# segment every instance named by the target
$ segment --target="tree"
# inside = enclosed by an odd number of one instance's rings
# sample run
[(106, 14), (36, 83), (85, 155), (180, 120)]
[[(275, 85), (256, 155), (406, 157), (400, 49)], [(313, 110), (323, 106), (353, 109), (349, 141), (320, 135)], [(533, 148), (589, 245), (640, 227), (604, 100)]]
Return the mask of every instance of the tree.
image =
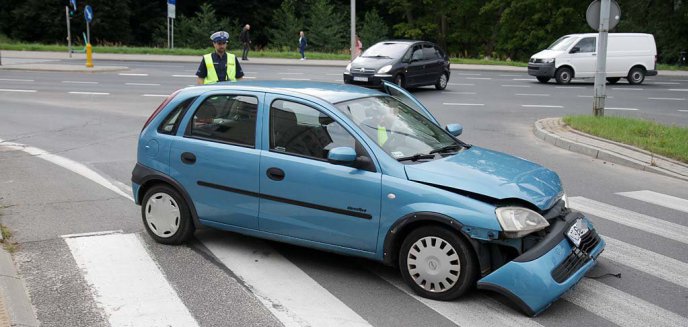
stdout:
[[(216, 16), (215, 11), (211, 5), (206, 3), (201, 6), (199, 10), (194, 17), (179, 16), (176, 21), (175, 32), (175, 47), (192, 48), (200, 49), (210, 47), (212, 42), (209, 38), (211, 34), (217, 31), (223, 30), (228, 32), (230, 36), (228, 42), (228, 46), (238, 46), (238, 32), (232, 27), (238, 25), (237, 20), (231, 21), (227, 18), (220, 18)], [(163, 23), (159, 28), (155, 38), (160, 46), (165, 46), (167, 41), (166, 23)]]
[(334, 51), (348, 48), (348, 40), (345, 30), (349, 26), (342, 19), (342, 11), (337, 11), (335, 7), (327, 0), (310, 0), (309, 3), (310, 8), (306, 23), (308, 34), (308, 39), (309, 47), (324, 51)]
[(269, 44), (271, 47), (285, 50), (296, 48), (299, 31), (303, 29), (303, 23), (302, 19), (297, 17), (295, 13), (295, 0), (284, 0), (279, 9), (276, 9), (273, 14), (273, 23), (272, 27), (268, 29), (267, 34), (269, 38)]
[(384, 40), (388, 38), (389, 28), (385, 23), (382, 18), (374, 8), (365, 13), (362, 25), (358, 34), (364, 46), (364, 47), (368, 47), (380, 41)]

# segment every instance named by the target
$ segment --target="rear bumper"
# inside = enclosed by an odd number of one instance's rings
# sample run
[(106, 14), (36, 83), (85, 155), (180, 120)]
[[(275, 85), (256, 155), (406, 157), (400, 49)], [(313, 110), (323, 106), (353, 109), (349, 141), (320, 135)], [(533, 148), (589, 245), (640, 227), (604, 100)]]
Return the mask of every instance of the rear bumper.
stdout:
[(654, 76), (658, 75), (658, 74), (657, 70), (647, 70), (646, 75), (647, 76)]
[(555, 67), (555, 63), (528, 63), (528, 74), (532, 76), (541, 77), (553, 77), (556, 69)]
[[(570, 289), (577, 284), (588, 271), (594, 267), (598, 257), (605, 247), (605, 243), (582, 214), (575, 212), (567, 215), (564, 221), (553, 228), (550, 236), (541, 242), (547, 247), (537, 246), (478, 281), (478, 288), (495, 291), (502, 294), (513, 301), (522, 310), (532, 317), (543, 311)], [(566, 238), (565, 234), (578, 218), (584, 219), (590, 228), (590, 232), (585, 235), (580, 247), (576, 247)]]

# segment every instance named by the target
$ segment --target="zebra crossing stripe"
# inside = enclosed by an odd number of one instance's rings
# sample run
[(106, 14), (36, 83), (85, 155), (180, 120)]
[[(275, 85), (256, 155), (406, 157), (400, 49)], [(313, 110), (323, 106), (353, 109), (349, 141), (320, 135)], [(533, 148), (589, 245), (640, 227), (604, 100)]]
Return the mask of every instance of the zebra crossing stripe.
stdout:
[(368, 322), (295, 265), (261, 241), (253, 238), (229, 237), (218, 235), (198, 237), (201, 242), (228, 268), (247, 284), (257, 297), (286, 327), (298, 326), (371, 326)]
[(590, 312), (606, 319), (620, 326), (639, 327), (654, 326), (658, 327), (663, 326), (688, 326), (688, 318), (679, 315), (600, 282), (589, 279), (583, 279), (575, 288), (564, 295), (564, 299)]
[(688, 289), (688, 264), (678, 260), (647, 250), (615, 239), (605, 235), (606, 246), (603, 257), (647, 274), (652, 275), (682, 287)]
[(82, 270), (84, 278), (90, 287), (95, 301), (103, 310), (112, 327), (127, 326), (142, 326), (197, 326), (197, 323), (148, 253), (138, 235), (115, 233), (91, 236), (74, 235), (64, 238), (78, 266)]
[(631, 198), (649, 203), (654, 204), (679, 211), (688, 213), (688, 200), (664, 194), (652, 191), (646, 190), (630, 192), (621, 192), (616, 194)]
[(470, 299), (463, 301), (436, 301), (421, 297), (412, 292), (398, 275), (394, 275), (384, 271), (380, 270), (372, 272), (387, 282), (446, 318), (451, 321), (460, 326), (480, 326), (489, 327), (500, 326), (529, 327), (531, 326), (538, 327), (542, 326), (537, 321), (533, 320), (514, 310), (508, 308), (504, 305), (481, 294), (472, 294)]
[(569, 201), (571, 208), (605, 219), (650, 233), (686, 244), (688, 244), (688, 227), (641, 214), (628, 210), (603, 203), (583, 197), (570, 197)]

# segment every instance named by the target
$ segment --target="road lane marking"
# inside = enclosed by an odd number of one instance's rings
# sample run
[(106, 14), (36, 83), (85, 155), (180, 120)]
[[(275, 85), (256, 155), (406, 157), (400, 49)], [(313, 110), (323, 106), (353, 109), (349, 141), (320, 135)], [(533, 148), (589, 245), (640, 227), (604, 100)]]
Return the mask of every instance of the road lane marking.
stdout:
[(497, 76), (502, 77), (515, 77), (520, 76), (522, 75), (508, 74), (500, 74)]
[(281, 78), (281, 80), (285, 80), (298, 81), (309, 81), (312, 79), (306, 78)]
[(124, 76), (149, 76), (149, 74), (145, 73), (120, 73), (117, 75)]
[(514, 95), (519, 96), (537, 96), (546, 97), (551, 95), (549, 94), (522, 94), (518, 93)]
[(684, 98), (658, 98), (650, 97), (649, 100), (661, 100), (678, 101), (683, 101), (686, 99)]
[(271, 248), (263, 241), (254, 238), (234, 237), (227, 237), (222, 233), (198, 238), (213, 255), (242, 280), (263, 304), (268, 309), (287, 327), (296, 326), (371, 326), (366, 321), (350, 308), (309, 276), (297, 266)]
[(525, 88), (529, 88), (532, 86), (528, 85), (500, 85), (503, 87), (510, 87)]
[(513, 79), (511, 80), (518, 81), (529, 81), (531, 82), (535, 79), (530, 78), (532, 79), (520, 78), (515, 78), (517, 79)]
[(679, 109), (676, 111), (683, 112), (688, 112), (688, 110)]
[(401, 279), (399, 275), (378, 269), (371, 271), (385, 281), (459, 326), (482, 326), (486, 327), (501, 326), (517, 326), (521, 327), (536, 326), (534, 327), (542, 326), (536, 321), (527, 317), (484, 295), (475, 293), (465, 296), (471, 298), (458, 301), (436, 301), (421, 297), (415, 294)]
[(112, 326), (199, 326), (145, 248), (142, 240), (135, 234), (108, 234), (104, 235), (64, 238), (75, 260), (90, 288), (95, 301), (102, 310)]
[(61, 81), (61, 83), (72, 84), (99, 84), (99, 82), (91, 81)]
[(612, 90), (627, 91), (636, 91), (645, 90), (642, 88), (612, 88)]
[(475, 84), (469, 83), (447, 83), (448, 85), (457, 86), (475, 86)]
[(570, 291), (566, 293), (562, 298), (586, 310), (610, 321), (620, 326), (640, 327), (651, 326), (688, 326), (688, 318), (686, 318), (605, 284), (594, 280), (584, 278)]
[(557, 105), (521, 105), (521, 107), (538, 108), (563, 108), (563, 106)]
[(610, 107), (606, 108), (603, 109), (607, 110), (611, 110), (628, 111), (637, 111), (640, 109), (634, 108), (625, 108), (613, 107)]
[(483, 74), (477, 73), (459, 73), (456, 75), (463, 76), (480, 76)]
[(466, 92), (450, 91), (444, 91), (440, 93), (444, 93), (452, 94), (469, 95), (473, 95), (477, 93), (475, 92)]
[(343, 74), (344, 73), (331, 74), (333, 73), (329, 73), (325, 75), (330, 76), (342, 76)]
[(587, 87), (579, 86), (555, 86), (555, 88), (559, 88), (572, 89), (584, 89)]
[[(576, 97), (587, 98), (592, 98), (595, 96), (591, 95), (579, 95)], [(615, 97), (611, 96), (606, 96), (606, 99), (612, 99)]]
[(189, 78), (195, 78), (199, 76), (194, 75), (171, 75), (172, 77)]
[(648, 84), (666, 85), (679, 85), (682, 83), (674, 82), (652, 82)]
[(302, 75), (305, 73), (299, 72), (281, 72), (283, 73), (278, 73), (278, 75)]
[(152, 83), (125, 83), (125, 85), (140, 86), (159, 86), (162, 84)]
[(669, 81), (678, 82), (688, 82), (688, 80), (671, 80)]
[(34, 82), (34, 80), (30, 79), (18, 79), (4, 78), (0, 78), (0, 81), (4, 81), (19, 82)]
[(167, 97), (170, 95), (160, 94), (144, 94), (141, 96), (148, 97)]
[(452, 106), (483, 106), (486, 104), (468, 103), (443, 103), (443, 105)]
[(659, 278), (684, 288), (688, 288), (688, 264), (681, 261), (623, 242), (607, 236), (603, 236), (606, 244), (603, 257), (627, 266), (634, 269)]
[(254, 76), (244, 76), (240, 79), (256, 79), (256, 77)]
[(52, 154), (44, 150), (18, 143), (6, 142), (0, 138), (0, 145), (8, 147), (12, 149), (25, 152), (35, 157), (40, 158), (69, 170), (90, 180), (134, 202), (133, 197), (129, 194), (125, 193), (111, 182), (96, 172), (84, 165), (67, 158)]
[(94, 92), (76, 91), (70, 91), (69, 94), (89, 95), (110, 95), (110, 93), (104, 92)]
[(571, 208), (581, 211), (594, 216), (633, 228), (665, 238), (671, 239), (680, 242), (684, 244), (688, 244), (688, 227), (624, 209), (593, 200), (583, 197), (571, 197), (569, 199)]
[(37, 92), (37, 90), (33, 90), (17, 89), (0, 89), (0, 92), (11, 92), (28, 93), (33, 93)]
[(685, 92), (688, 92), (688, 89), (669, 89), (669, 91)]
[(649, 203), (684, 212), (688, 213), (688, 200), (664, 194), (652, 191), (646, 190), (640, 190), (642, 191), (624, 192), (620, 192), (616, 194)]
[(485, 77), (467, 77), (464, 79), (471, 80), (490, 80), (493, 78)]

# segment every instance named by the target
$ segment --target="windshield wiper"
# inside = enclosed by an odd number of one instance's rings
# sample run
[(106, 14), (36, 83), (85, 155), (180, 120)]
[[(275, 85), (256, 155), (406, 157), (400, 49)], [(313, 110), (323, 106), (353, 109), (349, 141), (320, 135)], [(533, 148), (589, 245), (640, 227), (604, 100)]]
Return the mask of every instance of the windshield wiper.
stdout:
[(396, 158), (399, 162), (403, 161), (407, 161), (409, 160), (414, 162), (419, 160), (426, 159), (431, 159), (435, 158), (435, 154), (428, 154), (418, 153), (411, 156), (408, 156)]
[(438, 149), (435, 149), (429, 152), (430, 154), (439, 153), (448, 152), (452, 150), (457, 150), (463, 146), (464, 145), (456, 144), (451, 144), (449, 145), (448, 145)]

